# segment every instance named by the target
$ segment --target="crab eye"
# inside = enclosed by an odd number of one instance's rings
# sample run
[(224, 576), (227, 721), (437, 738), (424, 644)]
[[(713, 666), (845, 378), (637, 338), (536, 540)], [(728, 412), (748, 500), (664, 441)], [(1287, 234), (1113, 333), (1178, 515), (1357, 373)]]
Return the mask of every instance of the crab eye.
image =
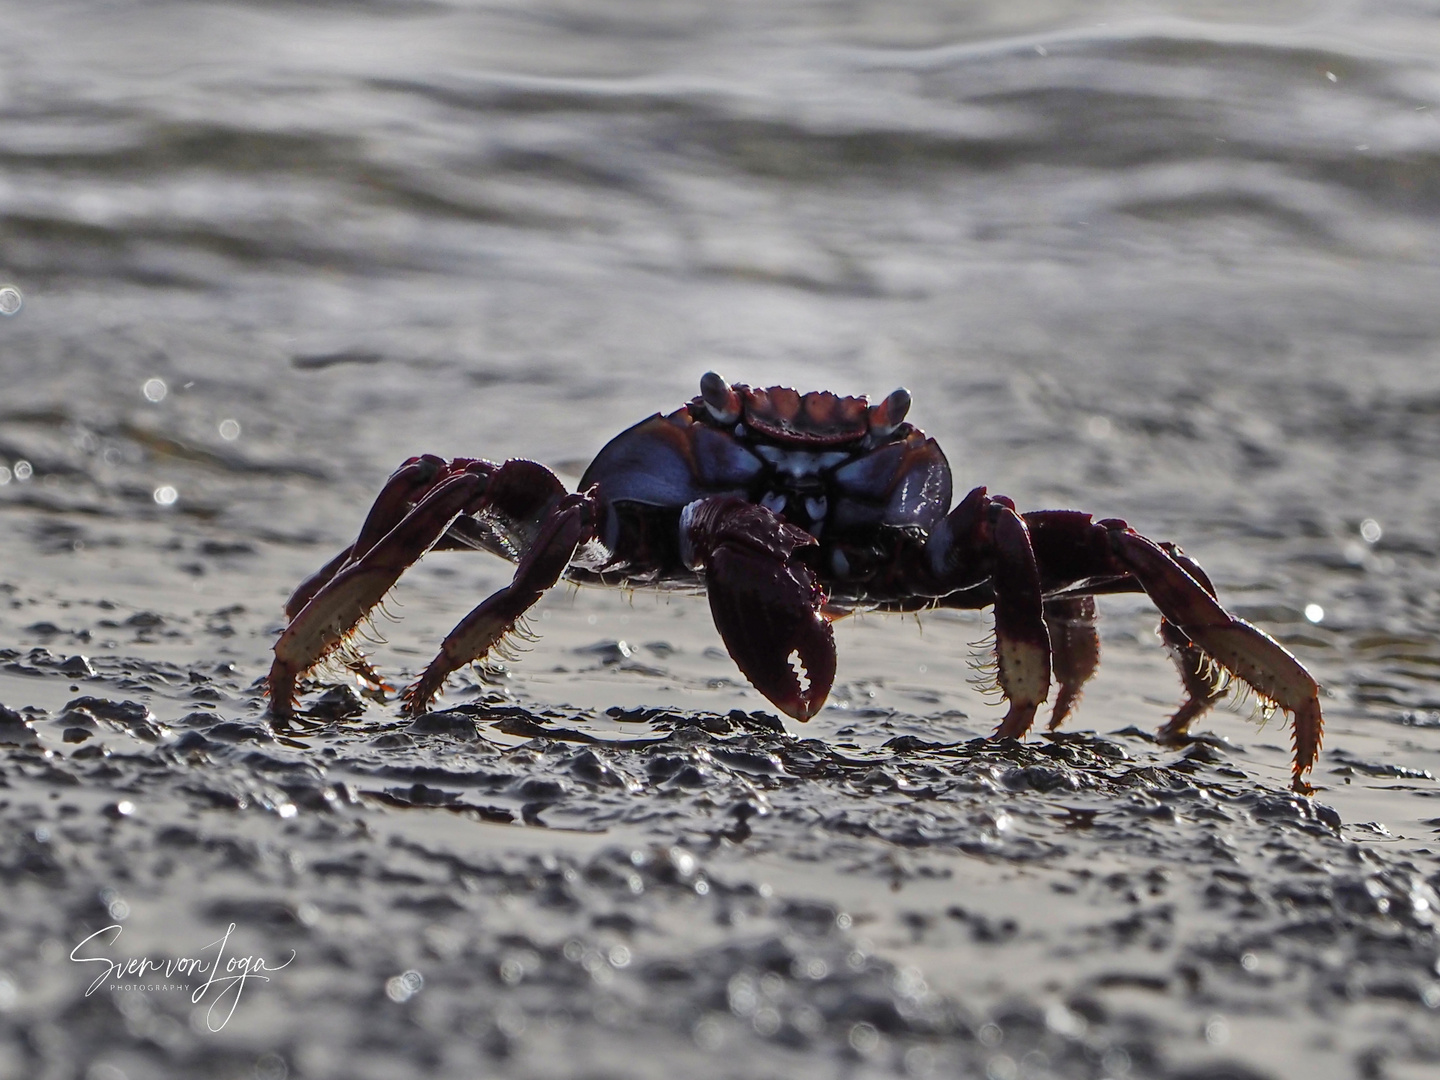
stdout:
[(905, 419), (912, 401), (910, 393), (902, 387), (891, 392), (882, 403), (869, 409), (869, 419), (871, 430), (876, 436), (883, 438), (893, 433)]
[(728, 425), (739, 419), (741, 411), (741, 404), (739, 396), (723, 377), (713, 371), (705, 374), (700, 381), (701, 396), (709, 412), (717, 422)]

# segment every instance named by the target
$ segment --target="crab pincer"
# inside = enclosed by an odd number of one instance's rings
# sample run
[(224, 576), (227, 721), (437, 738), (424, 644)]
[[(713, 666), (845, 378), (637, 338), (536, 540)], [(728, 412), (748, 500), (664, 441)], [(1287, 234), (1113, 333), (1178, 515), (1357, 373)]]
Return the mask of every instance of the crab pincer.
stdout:
[(785, 523), (766, 508), (732, 496), (700, 500), (686, 507), (681, 516), (682, 546), (688, 546), (687, 564), (703, 571), (714, 623), (738, 667), (756, 689), (785, 713), (803, 723), (824, 705), (835, 676), (836, 658), (832, 627), (822, 612), (826, 595), (799, 553), (818, 545), (807, 531)]

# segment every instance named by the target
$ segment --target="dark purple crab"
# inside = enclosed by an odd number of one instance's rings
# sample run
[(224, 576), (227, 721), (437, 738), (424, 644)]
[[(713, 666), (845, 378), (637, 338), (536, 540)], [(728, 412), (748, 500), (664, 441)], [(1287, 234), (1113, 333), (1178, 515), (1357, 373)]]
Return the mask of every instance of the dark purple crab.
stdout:
[(1099, 661), (1094, 595), (1144, 591), (1162, 614), (1160, 632), (1180, 670), (1187, 698), (1160, 732), (1164, 742), (1180, 742), (1193, 721), (1224, 695), (1232, 675), (1293, 716), (1293, 787), (1304, 792), (1324, 730), (1316, 683), (1298, 661), (1271, 637), (1223, 609), (1205, 572), (1174, 544), (1152, 541), (1120, 521), (1062, 509), (1019, 514), (1011, 500), (977, 487), (951, 509), (951, 470), (937, 443), (905, 421), (911, 396), (900, 388), (874, 406), (866, 398), (734, 385), (709, 372), (698, 397), (669, 415), (656, 414), (619, 434), (601, 450), (572, 494), (551, 471), (533, 462), (414, 457), (386, 482), (354, 544), (301, 585), (285, 606), (290, 623), (277, 642), (268, 687), (275, 716), (291, 716), (299, 678), (333, 652), (373, 685), (384, 685), (349, 640), (405, 569), (432, 548), (488, 550), (518, 563), (512, 583), (478, 605), (447, 637), (438, 656), (403, 694), (406, 715), (425, 713), (451, 673), (486, 656), (523, 628), (522, 615), (562, 577), (584, 583), (702, 587), (728, 652), (755, 688), (789, 716), (805, 721), (821, 709), (833, 681), (836, 660), (830, 620), (857, 608), (905, 612), (937, 607), (995, 609), (997, 681), (1010, 707), (994, 736), (1022, 738), (1048, 695), (1053, 671), (1059, 685), (1049, 727), (1061, 725)]

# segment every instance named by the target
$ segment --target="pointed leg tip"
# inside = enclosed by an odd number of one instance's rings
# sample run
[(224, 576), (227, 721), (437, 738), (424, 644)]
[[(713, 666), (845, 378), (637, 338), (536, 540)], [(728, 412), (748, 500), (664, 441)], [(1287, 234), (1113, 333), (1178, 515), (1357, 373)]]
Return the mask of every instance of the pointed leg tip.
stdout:
[(404, 718), (413, 720), (429, 711), (435, 692), (422, 689), (421, 683), (417, 682), (406, 688), (401, 696), (402, 700), (401, 714)]
[(1188, 727), (1173, 728), (1168, 724), (1161, 727), (1156, 734), (1156, 742), (1160, 747), (1175, 748), (1187, 745), (1192, 740), (1188, 733)]
[(1195, 712), (1189, 708), (1187, 702), (1187, 706), (1183, 707), (1158, 729), (1156, 736), (1158, 745), (1172, 747), (1184, 745), (1189, 741), (1188, 731), (1195, 716)]
[(448, 664), (442, 662), (443, 656), (432, 663), (420, 677), (402, 692), (402, 716), (413, 720), (429, 711), (436, 697), (441, 693), (445, 680), (454, 669)]
[(269, 699), (267, 714), (273, 718), (286, 721), (293, 717), (296, 694), (297, 674), (277, 658), (266, 680), (266, 693)]
[(1080, 698), (1079, 692), (1069, 693), (1062, 688), (1047, 725), (1047, 731), (1058, 731), (1073, 713)]
[(1025, 705), (1012, 703), (1008, 712), (991, 736), (996, 739), (1005, 738), (1023, 739), (1033, 724), (1038, 704)]
[(1311, 770), (1318, 756), (1323, 739), (1323, 720), (1318, 695), (1305, 702), (1295, 710), (1292, 722), (1295, 748), (1292, 789), (1298, 793), (1309, 795), (1315, 790), (1303, 779)]

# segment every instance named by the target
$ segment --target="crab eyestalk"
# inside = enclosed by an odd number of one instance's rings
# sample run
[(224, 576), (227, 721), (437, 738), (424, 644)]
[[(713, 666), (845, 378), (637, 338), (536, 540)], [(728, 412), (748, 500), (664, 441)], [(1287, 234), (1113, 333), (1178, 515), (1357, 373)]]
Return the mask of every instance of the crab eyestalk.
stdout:
[(720, 424), (727, 425), (735, 423), (740, 417), (742, 410), (742, 403), (739, 395), (722, 376), (713, 371), (707, 373), (702, 377), (700, 385), (702, 399), (711, 416)]
[(901, 387), (893, 391), (880, 404), (869, 407), (868, 415), (871, 434), (878, 438), (887, 438), (895, 432), (903, 422), (911, 405), (912, 399), (908, 389)]

